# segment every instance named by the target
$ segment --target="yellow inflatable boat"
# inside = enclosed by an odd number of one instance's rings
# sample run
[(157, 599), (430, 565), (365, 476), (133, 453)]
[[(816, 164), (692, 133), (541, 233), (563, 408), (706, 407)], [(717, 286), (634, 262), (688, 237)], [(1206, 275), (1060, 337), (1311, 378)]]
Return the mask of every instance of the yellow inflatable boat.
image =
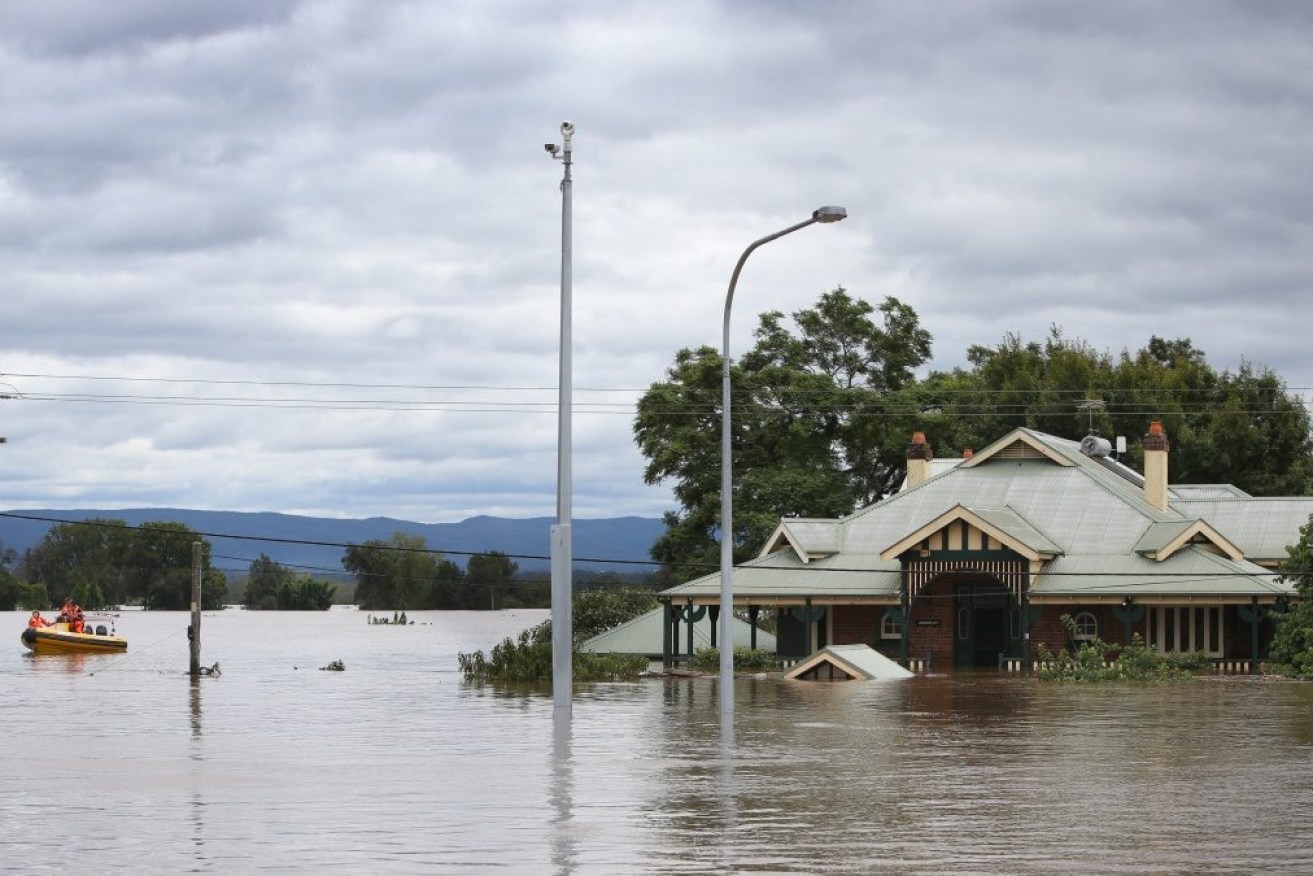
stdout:
[(81, 653), (107, 653), (126, 652), (128, 644), (126, 639), (115, 634), (103, 625), (93, 627), (89, 622), (82, 633), (71, 632), (67, 623), (59, 622), (43, 627), (28, 627), (22, 632), (21, 641), (28, 649), (38, 654)]

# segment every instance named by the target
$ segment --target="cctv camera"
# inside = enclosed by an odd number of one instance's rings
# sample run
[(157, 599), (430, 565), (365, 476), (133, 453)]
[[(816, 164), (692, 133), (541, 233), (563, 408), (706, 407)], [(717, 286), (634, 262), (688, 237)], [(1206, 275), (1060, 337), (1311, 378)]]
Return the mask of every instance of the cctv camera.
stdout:
[(543, 147), (545, 151), (554, 156), (556, 155), (559, 150), (559, 148), (556, 144), (552, 143), (545, 143)]
[(574, 126), (572, 122), (568, 121), (563, 121), (560, 127), (561, 131), (564, 135), (571, 135), (574, 131)]

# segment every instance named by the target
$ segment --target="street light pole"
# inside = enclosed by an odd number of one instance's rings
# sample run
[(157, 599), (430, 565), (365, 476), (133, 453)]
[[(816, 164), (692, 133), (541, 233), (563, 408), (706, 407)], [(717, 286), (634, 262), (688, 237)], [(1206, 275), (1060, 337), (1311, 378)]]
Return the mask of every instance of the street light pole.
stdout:
[(733, 555), (731, 405), (732, 400), (729, 343), (731, 309), (738, 279), (748, 257), (760, 246), (813, 224), (838, 222), (848, 216), (844, 207), (824, 206), (814, 211), (809, 219), (754, 241), (742, 253), (731, 277), (725, 302), (722, 345), (722, 431), (721, 454), (722, 467), (721, 490), (721, 581), (719, 631), (720, 660), (719, 673), (719, 702), (722, 715), (731, 717), (734, 711), (733, 628)]
[(573, 124), (567, 120), (560, 125), (564, 145), (548, 143), (543, 146), (552, 157), (563, 161), (564, 172), (561, 184), (562, 200), (562, 217), (558, 426), (557, 519), (551, 530), (550, 548), (553, 687), (554, 715), (558, 721), (568, 722), (571, 716), (573, 677), (572, 669), (573, 633), (572, 608), (572, 442), (571, 426), (572, 406), (572, 148)]

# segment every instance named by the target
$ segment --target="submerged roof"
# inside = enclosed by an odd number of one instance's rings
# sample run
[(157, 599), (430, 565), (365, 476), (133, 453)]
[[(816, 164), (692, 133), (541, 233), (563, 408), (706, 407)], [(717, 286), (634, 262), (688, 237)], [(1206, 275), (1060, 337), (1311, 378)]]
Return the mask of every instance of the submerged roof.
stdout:
[[(798, 664), (783, 676), (787, 679), (803, 679), (810, 676), (818, 680), (861, 680), (910, 678), (914, 674), (893, 660), (864, 644), (832, 645), (822, 649)], [(836, 673), (843, 677), (835, 678)]]
[[(593, 653), (616, 653), (660, 657), (663, 652), (663, 610), (659, 608), (590, 638), (580, 645), (580, 650)], [(709, 614), (693, 624), (695, 649), (711, 647), (710, 635), (711, 623)], [(749, 647), (751, 643), (751, 626), (737, 617), (732, 622), (734, 645), (738, 647)], [(767, 631), (758, 629), (757, 634), (757, 648), (767, 650), (775, 650), (775, 637)], [(686, 645), (687, 626), (681, 625), (679, 648), (683, 649)]]
[[(1259, 499), (1212, 484), (1203, 489), (1175, 488), (1166, 511), (1146, 500), (1142, 476), (1113, 459), (1085, 456), (1077, 442), (1020, 427), (957, 465), (846, 517), (830, 520), (784, 519), (761, 556), (735, 568), (733, 588), (737, 602), (808, 599), (893, 601), (900, 592), (903, 554), (937, 533), (977, 528), (1008, 549), (1040, 565), (1031, 587), (1032, 595), (1131, 594), (1270, 597), (1274, 593), (1294, 593), (1289, 583), (1278, 583), (1262, 564), (1282, 559), (1313, 512), (1313, 498)], [(666, 595), (714, 600), (719, 594), (719, 573), (664, 591)]]

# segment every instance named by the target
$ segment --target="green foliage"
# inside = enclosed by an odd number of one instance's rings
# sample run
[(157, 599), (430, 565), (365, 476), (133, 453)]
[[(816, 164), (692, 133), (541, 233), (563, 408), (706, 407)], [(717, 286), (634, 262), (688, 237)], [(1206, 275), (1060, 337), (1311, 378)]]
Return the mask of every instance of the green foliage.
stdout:
[(390, 620), (385, 616), (379, 616), (377, 617), (372, 614), (368, 616), (368, 624), (373, 625), (398, 625), (400, 626), (413, 625), (414, 621), (408, 619), (406, 613), (403, 611), (399, 613), (394, 611)]
[[(1189, 339), (1166, 340), (1152, 336), (1145, 348), (1113, 357), (1080, 340), (1067, 338), (1055, 325), (1044, 343), (1025, 343), (1016, 335), (1008, 335), (997, 347), (973, 346), (968, 353), (971, 369), (929, 375), (908, 397), (929, 413), (922, 424), (939, 455), (953, 455), (965, 448), (979, 449), (1020, 425), (1078, 441), (1092, 425), (1104, 436), (1125, 435), (1132, 439), (1123, 463), (1142, 468), (1142, 447), (1135, 438), (1144, 434), (1151, 418), (1162, 420), (1172, 446), (1172, 478), (1174, 483), (1230, 483), (1259, 496), (1308, 494), (1313, 483), (1313, 445), (1309, 413), (1273, 371), (1244, 362), (1236, 372), (1216, 372)], [(1105, 401), (1106, 409), (1091, 416), (1077, 406), (1088, 397)]]
[(296, 576), (280, 583), (276, 595), (276, 606), (279, 610), (322, 611), (328, 610), (332, 606), (335, 587), (330, 581), (302, 576)]
[[(546, 621), (534, 627), (523, 631), (515, 639), (507, 638), (493, 648), (488, 658), (482, 651), (458, 654), (458, 662), (466, 680), (477, 683), (501, 682), (536, 683), (551, 680), (553, 672), (552, 659), (551, 622)], [(573, 679), (577, 682), (591, 682), (635, 678), (647, 667), (647, 660), (642, 657), (585, 653), (574, 650), (572, 662)]]
[(1282, 580), (1292, 583), (1301, 597), (1288, 611), (1278, 616), (1277, 625), (1270, 649), (1270, 658), (1277, 672), (1305, 679), (1313, 678), (1313, 517), (1300, 530), (1300, 537), (1297, 543), (1287, 547), (1287, 557), (1280, 569)]
[(429, 551), (424, 537), (397, 532), (388, 541), (370, 540), (361, 545), (349, 544), (342, 560), (343, 568), (357, 577), (356, 600), (361, 609), (403, 608), (416, 609), (428, 607), (433, 599), (434, 586), (438, 577), (441, 554)]
[(147, 522), (134, 529), (118, 519), (93, 519), (80, 523), (54, 524), (38, 546), (27, 552), (20, 565), (19, 575), (24, 581), (25, 600), (41, 603), (33, 607), (46, 607), (65, 596), (72, 596), (88, 611), (116, 605), (137, 603), (151, 609), (185, 610), (190, 607), (192, 572), (192, 542), (202, 542), (202, 609), (220, 609), (228, 599), (227, 583), (222, 573), (209, 567), (209, 546), (200, 535), (181, 523), (166, 521)]
[[(753, 649), (746, 647), (734, 647), (733, 664), (736, 671), (774, 671), (779, 669), (781, 665), (776, 653), (760, 649)], [(691, 663), (692, 667), (704, 671), (714, 671), (719, 668), (720, 656), (720, 647), (714, 648), (703, 648), (696, 650)]]
[(22, 581), (11, 572), (11, 567), (16, 557), (16, 552), (11, 549), (4, 549), (0, 546), (0, 611), (11, 611), (19, 607), (21, 597), (25, 594)]
[[(1192, 677), (1207, 670), (1209, 662), (1204, 652), (1164, 654), (1147, 647), (1137, 632), (1129, 645), (1114, 645), (1097, 638), (1079, 643), (1074, 654), (1066, 650), (1055, 654), (1041, 644), (1038, 648), (1038, 677), (1044, 680), (1067, 682), (1150, 681), (1178, 680)], [(1070, 635), (1075, 633), (1074, 618), (1064, 614), (1060, 619)]]
[(653, 591), (625, 588), (617, 590), (576, 592), (573, 601), (573, 629), (576, 642), (581, 642), (657, 608), (659, 604)]
[(491, 552), (476, 554), (469, 558), (466, 569), (466, 580), (471, 589), (488, 594), (488, 607), (495, 610), (498, 606), (498, 594), (502, 597), (501, 608), (520, 607), (518, 602), (509, 591), (519, 566), (510, 560), (506, 554), (496, 551)]
[[(576, 681), (597, 681), (636, 677), (647, 667), (647, 659), (641, 656), (596, 654), (578, 651), (579, 643), (601, 632), (619, 625), (656, 607), (657, 603), (653, 592), (634, 589), (575, 593), (572, 608), (574, 623), (573, 674)], [(515, 639), (507, 638), (492, 648), (489, 657), (481, 651), (458, 654), (458, 661), (467, 680), (475, 682), (540, 682), (552, 679), (552, 658), (551, 621), (547, 620), (532, 628), (521, 632)]]
[(290, 570), (272, 560), (266, 554), (262, 553), (250, 564), (243, 595), (243, 603), (248, 609), (269, 610), (278, 608), (278, 598), (279, 588), (292, 577)]
[[(730, 368), (734, 395), (731, 439), (736, 480), (734, 546), (736, 562), (755, 554), (783, 515), (834, 517), (888, 494), (902, 477), (906, 439), (912, 420), (889, 415), (888, 402), (913, 382), (913, 371), (930, 357), (930, 335), (920, 327), (914, 311), (891, 296), (875, 307), (839, 288), (822, 296), (813, 308), (794, 312), (792, 330), (778, 311), (761, 314), (755, 346)], [(648, 484), (670, 481), (681, 511), (665, 514), (666, 531), (651, 551), (674, 581), (687, 580), (716, 567), (719, 515), (722, 360), (719, 350), (706, 347), (678, 351), (664, 381), (653, 384), (640, 400), (633, 430), (640, 451), (647, 460), (644, 476)]]

